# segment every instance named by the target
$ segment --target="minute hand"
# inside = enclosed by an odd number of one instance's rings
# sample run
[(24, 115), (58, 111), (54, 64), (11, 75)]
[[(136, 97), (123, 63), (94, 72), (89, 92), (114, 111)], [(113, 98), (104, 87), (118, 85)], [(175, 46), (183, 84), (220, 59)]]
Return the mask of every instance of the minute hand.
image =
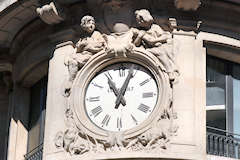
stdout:
[(130, 80), (133, 76), (133, 66), (132, 66), (129, 71), (128, 75), (124, 82), (124, 83), (121, 88), (119, 95), (117, 97), (115, 104), (115, 109), (118, 109), (119, 105), (120, 105), (121, 97), (124, 97), (126, 90)]
[[(110, 87), (110, 89), (112, 89), (113, 93), (114, 91), (115, 96), (119, 96), (119, 92), (116, 87), (114, 82), (108, 77), (107, 76), (108, 80), (108, 83)], [(120, 101), (124, 107), (126, 104), (126, 102), (123, 96), (121, 96)]]

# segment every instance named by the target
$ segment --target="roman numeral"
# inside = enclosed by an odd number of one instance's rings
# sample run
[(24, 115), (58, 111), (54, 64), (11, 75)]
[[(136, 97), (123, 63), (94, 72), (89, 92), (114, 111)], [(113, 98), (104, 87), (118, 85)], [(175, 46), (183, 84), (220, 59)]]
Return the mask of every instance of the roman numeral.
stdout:
[(104, 87), (99, 85), (98, 84), (93, 82), (92, 84), (96, 87), (100, 88), (101, 89)]
[(153, 97), (154, 93), (152, 92), (146, 92), (142, 94), (142, 98), (148, 98)]
[(151, 79), (147, 79), (145, 80), (138, 85), (142, 86), (149, 82), (150, 80)]
[(125, 69), (123, 68), (119, 68), (119, 76), (121, 77), (125, 77), (126, 73), (125, 75)]
[(89, 101), (91, 102), (95, 102), (100, 100), (100, 96), (96, 96), (98, 97), (89, 97)]
[(146, 105), (142, 104), (140, 104), (138, 108), (139, 110), (145, 113), (147, 113), (149, 111), (150, 107)]
[(108, 114), (106, 115), (105, 116), (101, 123), (103, 128), (104, 125), (107, 126), (110, 120), (111, 116), (109, 116)]
[(103, 111), (101, 107), (102, 106), (99, 106), (91, 110), (92, 115), (95, 117), (96, 117)]
[(111, 79), (113, 79), (109, 72), (107, 72), (107, 76)]
[(137, 126), (138, 122), (135, 117), (131, 114), (132, 121), (133, 120), (136, 124)]
[(119, 131), (120, 131), (120, 130), (122, 127), (122, 119), (118, 117), (117, 120), (117, 127)]

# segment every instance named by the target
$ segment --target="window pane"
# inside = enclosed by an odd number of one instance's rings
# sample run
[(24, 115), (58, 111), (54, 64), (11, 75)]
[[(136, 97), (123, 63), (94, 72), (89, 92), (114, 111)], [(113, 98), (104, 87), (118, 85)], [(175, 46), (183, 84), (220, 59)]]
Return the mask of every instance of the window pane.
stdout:
[(43, 141), (44, 126), (46, 102), (47, 88), (47, 77), (45, 77), (42, 79), (34, 85), (31, 89), (31, 103), (30, 107), (29, 124), (28, 144), (28, 152), (39, 146)]
[(225, 105), (225, 95), (226, 77), (226, 64), (222, 61), (220, 60), (209, 56), (207, 59), (207, 86), (206, 91), (207, 97), (206, 95), (207, 102), (206, 100), (207, 106), (224, 105)]
[[(239, 125), (240, 119), (240, 66), (235, 64), (233, 67), (233, 73), (232, 71), (233, 81), (233, 132), (237, 134), (240, 134), (240, 123)], [(238, 137), (236, 138), (240, 138), (240, 137)]]
[[(227, 73), (226, 75), (227, 68), (227, 64), (225, 61), (215, 58), (216, 57), (207, 56), (207, 61), (206, 90), (206, 94), (207, 114), (207, 126), (208, 126), (224, 130), (226, 130), (226, 97), (226, 79)], [(222, 132), (216, 131), (219, 135), (220, 134), (225, 134), (225, 132)], [(210, 130), (208, 131), (215, 132), (215, 131), (216, 130)]]

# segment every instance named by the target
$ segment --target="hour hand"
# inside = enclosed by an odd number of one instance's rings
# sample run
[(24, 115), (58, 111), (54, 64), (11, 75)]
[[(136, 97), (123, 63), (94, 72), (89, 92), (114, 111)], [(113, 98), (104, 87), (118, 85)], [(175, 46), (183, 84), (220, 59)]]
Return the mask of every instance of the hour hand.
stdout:
[(131, 78), (133, 77), (133, 69), (134, 65), (132, 65), (129, 71), (128, 75), (123, 84), (120, 91), (119, 95), (118, 95), (115, 103), (116, 105), (115, 104), (115, 109), (118, 109), (119, 105), (120, 105), (121, 97), (125, 98), (124, 97), (125, 93)]
[[(119, 92), (115, 85), (115, 84), (105, 73), (105, 75), (108, 79), (108, 84), (110, 88), (110, 90), (111, 88), (116, 97), (120, 96), (119, 95)], [(124, 107), (126, 105), (126, 101), (124, 97), (122, 95), (120, 101), (120, 102)]]

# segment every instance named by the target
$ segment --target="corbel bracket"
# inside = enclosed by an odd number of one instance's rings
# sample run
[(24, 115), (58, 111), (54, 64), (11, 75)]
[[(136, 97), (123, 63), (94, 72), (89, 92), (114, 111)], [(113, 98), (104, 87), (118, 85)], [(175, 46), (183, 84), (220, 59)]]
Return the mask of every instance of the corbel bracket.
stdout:
[(66, 13), (64, 8), (59, 4), (55, 2), (50, 2), (52, 3), (43, 6), (36, 9), (36, 11), (41, 19), (46, 23), (51, 25), (53, 24), (57, 24), (65, 20), (66, 18)]

